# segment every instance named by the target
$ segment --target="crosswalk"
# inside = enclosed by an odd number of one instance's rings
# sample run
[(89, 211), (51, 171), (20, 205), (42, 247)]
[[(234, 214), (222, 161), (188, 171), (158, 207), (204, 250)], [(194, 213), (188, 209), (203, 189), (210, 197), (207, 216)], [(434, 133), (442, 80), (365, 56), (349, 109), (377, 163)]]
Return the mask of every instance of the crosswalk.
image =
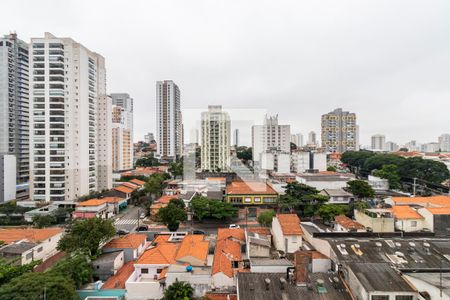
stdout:
[(137, 220), (135, 219), (120, 219), (115, 221), (115, 225), (137, 225)]

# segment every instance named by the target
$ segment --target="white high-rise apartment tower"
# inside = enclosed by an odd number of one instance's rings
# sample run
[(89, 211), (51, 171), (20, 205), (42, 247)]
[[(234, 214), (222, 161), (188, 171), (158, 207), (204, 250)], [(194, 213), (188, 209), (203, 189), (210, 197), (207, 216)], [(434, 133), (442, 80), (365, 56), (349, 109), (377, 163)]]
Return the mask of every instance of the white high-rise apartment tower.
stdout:
[(300, 133), (296, 133), (298, 134), (292, 134), (291, 137), (291, 142), (293, 143), (298, 147), (303, 147), (304, 144), (303, 139), (303, 135)]
[(112, 110), (112, 165), (113, 171), (119, 171), (133, 168), (133, 100), (127, 93), (113, 93), (111, 95), (113, 107)]
[(450, 134), (443, 134), (438, 138), (440, 151), (445, 152), (450, 152)]
[(228, 170), (230, 162), (231, 125), (230, 118), (227, 112), (222, 111), (222, 106), (209, 106), (207, 111), (201, 114), (201, 170), (218, 171)]
[(306, 144), (311, 145), (315, 145), (317, 144), (317, 140), (316, 133), (314, 131), (310, 131), (312, 132), (309, 132), (308, 137), (308, 143)]
[(321, 121), (322, 135), (322, 145), (326, 150), (328, 152), (337, 152), (342, 153), (348, 151), (355, 151), (359, 150), (359, 131), (356, 122), (356, 114), (345, 111), (339, 108), (327, 114), (322, 115)]
[(385, 141), (386, 139), (384, 135), (378, 134), (376, 134), (371, 137), (371, 149), (373, 150), (384, 151), (386, 142)]
[(254, 162), (259, 162), (261, 158), (261, 154), (266, 151), (273, 150), (290, 153), (290, 140), (291, 136), (290, 131), (290, 125), (278, 125), (278, 115), (271, 117), (267, 117), (266, 115), (263, 125), (252, 125), (252, 136), (253, 158)]
[(239, 129), (235, 128), (237, 129), (234, 129), (233, 134), (233, 146), (237, 146), (235, 147), (239, 146)]
[(111, 139), (105, 136), (110, 129), (111, 101), (106, 95), (106, 75), (104, 58), (98, 54), (69, 38), (58, 38), (46, 32), (44, 38), (32, 38), (30, 46), (30, 72), (33, 76), (30, 80), (30, 126), (31, 196), (33, 200), (44, 201), (75, 200), (80, 196), (111, 186)]
[(182, 118), (180, 106), (180, 91), (177, 85), (170, 80), (156, 82), (156, 107), (157, 121), (156, 128), (157, 156), (161, 158), (174, 160), (178, 156), (182, 156), (183, 135), (182, 122)]
[(15, 192), (14, 198), (19, 199), (26, 199), (28, 195), (29, 169), (29, 96), (28, 92), (29, 86), (29, 55), (28, 44), (17, 38), (17, 34), (9, 34), (0, 39), (0, 155), (14, 155), (16, 163), (15, 176), (14, 181), (16, 184), (12, 187)]

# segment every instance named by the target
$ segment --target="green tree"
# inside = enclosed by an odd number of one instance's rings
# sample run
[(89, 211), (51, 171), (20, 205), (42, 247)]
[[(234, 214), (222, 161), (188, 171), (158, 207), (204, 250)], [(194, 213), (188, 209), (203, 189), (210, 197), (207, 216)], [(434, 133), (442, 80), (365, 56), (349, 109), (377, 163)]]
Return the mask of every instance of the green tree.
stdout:
[(210, 214), (209, 207), (209, 199), (205, 197), (199, 196), (195, 196), (192, 200), (190, 204), (195, 217), (200, 221), (201, 221)]
[(236, 157), (244, 162), (246, 162), (253, 159), (252, 153), (252, 149), (253, 148), (244, 146), (240, 146), (236, 148)]
[(334, 166), (328, 166), (327, 169), (327, 171), (336, 172), (337, 170), (338, 169)]
[(16, 260), (12, 260), (8, 261), (3, 259), (0, 259), (0, 286), (7, 283), (13, 279), (14, 278), (21, 276), (21, 275), (32, 271), (34, 267), (40, 263), (40, 261), (35, 261), (31, 263), (23, 265), (17, 264)]
[(158, 212), (157, 216), (159, 220), (168, 227), (169, 231), (177, 231), (179, 227), (180, 223), (187, 220), (187, 215), (186, 211), (178, 206), (171, 200), (168, 205), (167, 207), (161, 208)]
[(371, 206), (365, 201), (364, 201), (358, 200), (360, 201), (355, 201), (353, 204), (353, 208), (359, 211), (362, 211), (369, 208)]
[(389, 165), (383, 165), (381, 169), (379, 170), (375, 170), (373, 171), (373, 175), (381, 178), (386, 179), (389, 181), (389, 185), (390, 189), (399, 189), (401, 186), (401, 178), (398, 173), (398, 168), (397, 166), (392, 164), (387, 164)]
[(51, 300), (58, 300), (62, 299), (69, 300), (77, 300), (79, 298), (75, 291), (75, 286), (71, 280), (59, 274), (56, 274), (52, 272), (38, 273), (29, 272), (31, 273), (26, 273), (13, 279), (8, 283), (1, 286), (0, 289), (0, 300), (12, 300), (44, 299)]
[(258, 223), (263, 226), (271, 226), (274, 215), (275, 217), (275, 212), (272, 210), (268, 211), (261, 212), (257, 218)]
[[(305, 210), (308, 206), (312, 206), (317, 208), (329, 199), (329, 197), (320, 194), (320, 193), (316, 188), (303, 184), (296, 182), (291, 182), (286, 185), (285, 190), (285, 195), (282, 195), (279, 200), (279, 205), (282, 207), (286, 207), (290, 209), (297, 209), (302, 210), (305, 215)], [(311, 211), (311, 208), (308, 209)]]
[(77, 220), (68, 226), (66, 233), (59, 241), (58, 245), (58, 249), (66, 252), (67, 253), (81, 252), (87, 255), (93, 260), (101, 254), (100, 248), (102, 244), (106, 242), (114, 236), (116, 231), (111, 220), (107, 219), (93, 218), (91, 219), (81, 220)]
[(359, 199), (367, 198), (371, 198), (374, 197), (375, 193), (371, 186), (365, 181), (363, 180), (352, 180), (347, 183), (347, 187), (346, 189)]
[(144, 187), (146, 192), (150, 194), (154, 200), (156, 198), (154, 197), (159, 197), (162, 193), (163, 190), (165, 186), (164, 181), (165, 180), (162, 174), (152, 174), (149, 178)]
[(210, 217), (221, 220), (227, 219), (232, 217), (236, 215), (237, 211), (238, 210), (229, 203), (219, 200), (215, 200), (213, 199), (209, 201)]
[(52, 225), (56, 224), (56, 219), (54, 215), (53, 214), (50, 214), (46, 215), (37, 215), (33, 217), (33, 223), (36, 228), (41, 228), (48, 227)]
[(344, 215), (348, 213), (349, 209), (348, 205), (330, 204), (325, 204), (327, 205), (323, 205), (317, 210), (316, 214), (321, 217), (323, 221), (329, 222), (333, 220), (335, 216), (344, 214)]
[(135, 162), (136, 167), (149, 167), (158, 166), (160, 165), (158, 160), (155, 158), (154, 157), (153, 153), (149, 153), (151, 154), (142, 157), (136, 160), (136, 164)]
[(81, 287), (92, 280), (93, 272), (90, 259), (85, 255), (79, 253), (77, 254), (68, 256), (59, 261), (55, 266), (53, 266), (49, 272), (53, 273), (56, 275), (61, 275), (65, 278), (70, 278), (77, 289)]
[(444, 163), (437, 161), (427, 159), (423, 159), (419, 157), (412, 157), (404, 160), (398, 167), (398, 172), (401, 178), (414, 178), (414, 177), (436, 184), (440, 184), (446, 180), (450, 178), (450, 172)]
[(179, 208), (184, 210), (186, 207), (186, 206), (183, 200), (179, 198), (173, 198), (175, 199), (171, 199), (170, 202), (172, 204)]
[(163, 299), (166, 300), (189, 300), (193, 299), (194, 290), (190, 284), (188, 283), (176, 280), (176, 281), (165, 290)]
[(375, 153), (370, 151), (364, 150), (360, 150), (362, 151), (348, 151), (343, 153), (341, 157), (341, 161), (345, 164), (351, 168), (355, 169), (358, 168), (362, 168), (364, 165), (366, 160), (371, 157), (377, 154)]
[(394, 165), (398, 166), (402, 164), (406, 159), (400, 156), (393, 154), (377, 154), (367, 159), (364, 164), (364, 169), (370, 172), (377, 169), (378, 170), (383, 169), (381, 168), (385, 165)]
[(177, 178), (182, 177), (183, 173), (183, 162), (181, 161), (179, 162), (171, 162), (169, 165), (168, 171), (171, 173), (174, 178)]

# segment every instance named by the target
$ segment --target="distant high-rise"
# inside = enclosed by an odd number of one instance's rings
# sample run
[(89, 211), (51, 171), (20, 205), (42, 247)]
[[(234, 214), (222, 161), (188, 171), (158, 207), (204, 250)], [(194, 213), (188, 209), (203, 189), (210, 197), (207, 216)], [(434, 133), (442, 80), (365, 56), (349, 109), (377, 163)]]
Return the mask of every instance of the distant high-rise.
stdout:
[(371, 137), (371, 148), (372, 150), (383, 151), (385, 150), (385, 136), (380, 134), (376, 134)]
[(317, 144), (317, 140), (316, 133), (314, 131), (310, 131), (312, 132), (309, 132), (308, 137), (308, 145), (315, 145)]
[(298, 134), (292, 134), (291, 137), (291, 142), (295, 144), (298, 147), (302, 147), (304, 144), (303, 139), (303, 135), (300, 133), (296, 133)]
[(17, 192), (14, 198), (21, 199), (28, 198), (29, 166), (29, 84), (29, 53), (28, 44), (17, 38), (17, 34), (9, 34), (0, 39), (0, 154), (10, 154), (16, 157), (16, 177), (14, 181), (17, 185)]
[(233, 145), (237, 147), (238, 145), (239, 147), (239, 129), (234, 129), (233, 134)]
[(32, 38), (30, 48), (30, 74), (34, 75), (30, 83), (30, 116), (30, 145), (31, 177), (30, 192), (33, 200), (44, 201), (74, 200), (83, 195), (111, 186), (110, 179), (111, 163), (109, 159), (111, 150), (111, 140), (102, 136), (108, 131), (110, 119), (111, 103), (106, 94), (106, 75), (104, 57), (88, 49), (70, 38), (58, 38), (46, 32), (44, 38)]
[(347, 151), (354, 151), (359, 150), (359, 132), (356, 120), (356, 114), (345, 111), (339, 108), (327, 114), (322, 115), (321, 125), (322, 131), (321, 133), (322, 137), (322, 145), (326, 150), (328, 152), (337, 152), (341, 153)]
[(395, 152), (399, 150), (399, 145), (393, 142), (389, 141), (385, 143), (385, 151), (391, 152)]
[(227, 112), (222, 111), (222, 106), (209, 106), (207, 112), (202, 112), (201, 117), (201, 166), (202, 170), (217, 171), (219, 170), (223, 171), (229, 169), (230, 159), (230, 147), (231, 131), (230, 118)]
[(440, 151), (445, 152), (450, 152), (450, 134), (443, 134), (438, 138)]
[(162, 158), (174, 160), (178, 156), (182, 156), (183, 137), (182, 118), (180, 106), (180, 91), (177, 85), (172, 80), (166, 80), (156, 82), (156, 102), (157, 122), (156, 127), (157, 155)]
[(148, 134), (144, 135), (144, 142), (148, 144), (149, 144), (153, 141), (155, 140), (154, 134), (152, 133), (146, 133)]
[(252, 138), (253, 160), (259, 163), (261, 154), (269, 150), (274, 150), (289, 153), (290, 151), (290, 141), (291, 137), (290, 130), (290, 125), (278, 125), (278, 116), (268, 117), (266, 115), (263, 125), (252, 125)]
[(112, 161), (113, 171), (119, 171), (133, 168), (133, 100), (128, 93), (113, 93), (111, 96), (113, 105), (112, 112)]

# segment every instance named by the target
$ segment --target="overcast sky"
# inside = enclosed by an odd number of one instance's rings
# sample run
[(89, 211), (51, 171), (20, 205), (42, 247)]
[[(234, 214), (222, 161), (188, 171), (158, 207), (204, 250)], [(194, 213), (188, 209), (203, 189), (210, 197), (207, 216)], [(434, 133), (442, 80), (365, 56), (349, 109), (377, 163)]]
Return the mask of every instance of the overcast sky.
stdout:
[[(27, 42), (32, 37), (40, 37), (47, 31), (62, 37), (70, 37), (106, 57), (108, 92), (128, 92), (135, 100), (135, 140), (142, 139), (144, 134), (155, 130), (155, 84), (157, 80), (172, 79), (180, 86), (182, 109), (188, 111), (205, 108), (209, 104), (222, 104), (225, 108), (238, 109), (246, 108), (264, 110), (271, 114), (278, 114), (281, 123), (290, 124), (292, 133), (302, 132), (305, 136), (311, 130), (320, 131), (320, 115), (339, 107), (356, 113), (360, 127), (360, 142), (368, 145), (370, 136), (377, 133), (385, 134), (387, 139), (401, 143), (414, 139), (423, 142), (435, 141), (441, 133), (450, 132), (450, 1), (360, 1), (279, 1), (186, 0), (174, 1), (70, 1), (66, 0), (44, 1), (29, 1), (11, 0), (0, 3), (0, 27), (4, 34), (14, 31)], [(248, 141), (250, 126), (245, 126), (240, 129), (244, 140)]]

